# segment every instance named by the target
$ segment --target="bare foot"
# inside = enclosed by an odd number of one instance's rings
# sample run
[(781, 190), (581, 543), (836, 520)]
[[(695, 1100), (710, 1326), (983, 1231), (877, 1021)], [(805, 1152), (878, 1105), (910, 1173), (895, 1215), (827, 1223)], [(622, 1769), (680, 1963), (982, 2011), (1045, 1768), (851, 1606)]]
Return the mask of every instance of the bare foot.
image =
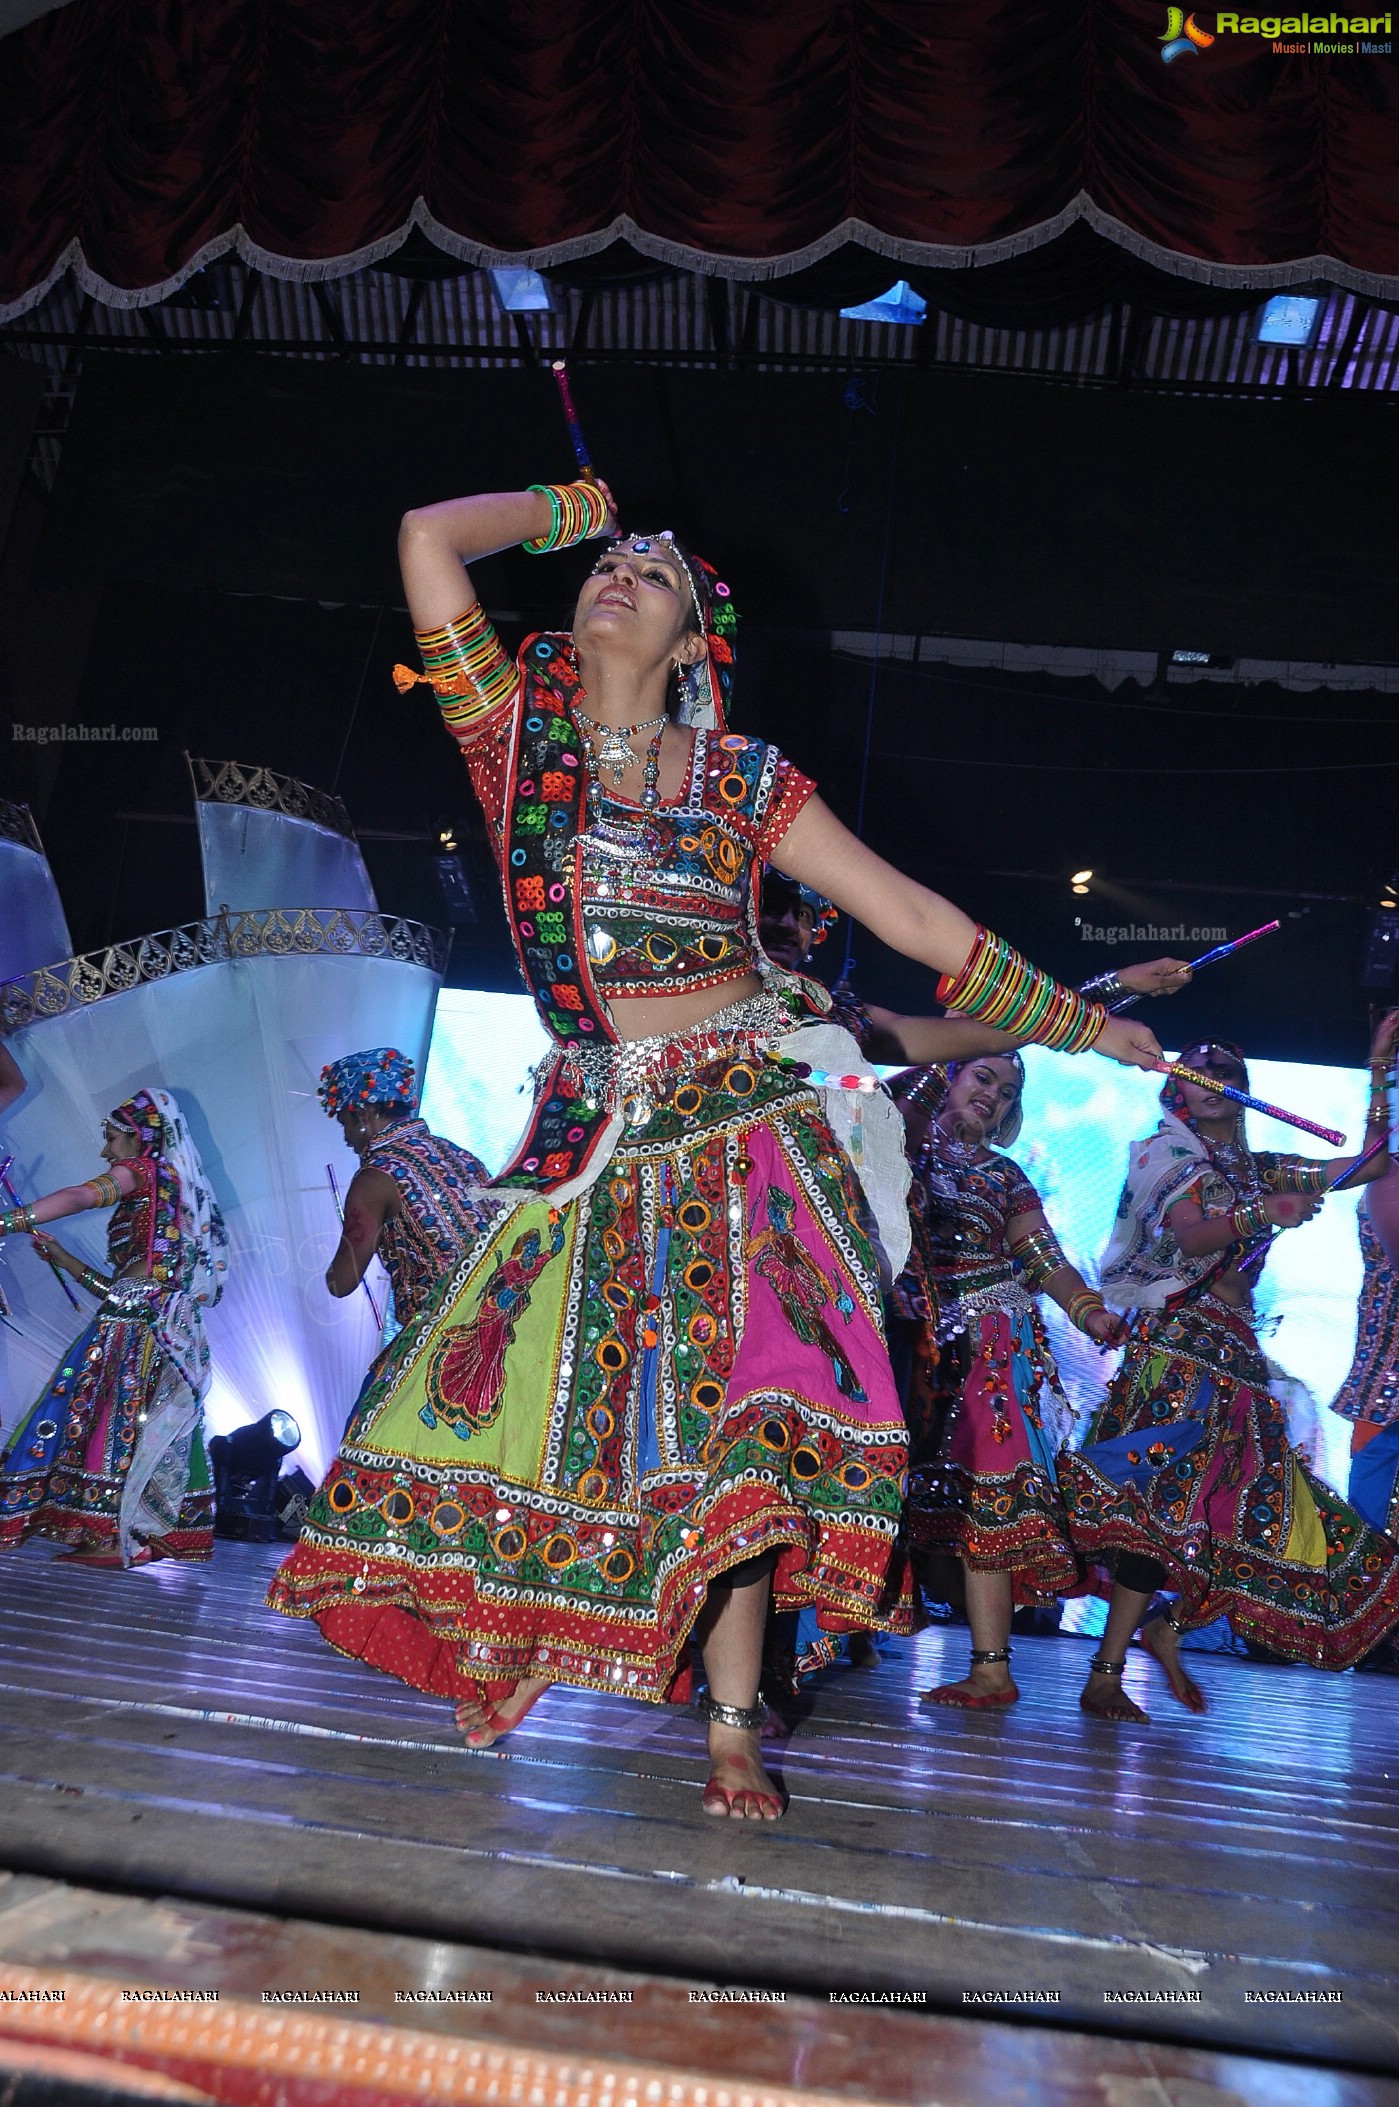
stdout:
[(937, 1686), (922, 1694), (922, 1702), (968, 1709), (992, 1709), (1017, 1703), (1020, 1694), (1006, 1663), (976, 1664), (962, 1680)]
[(486, 1699), (461, 1701), (455, 1708), (456, 1723), (468, 1746), (477, 1749), (488, 1748), (505, 1734), (518, 1727), (532, 1706), (550, 1685), (549, 1678), (522, 1679), (505, 1698), (494, 1703)]
[(776, 1821), (785, 1811), (779, 1787), (762, 1766), (759, 1737), (754, 1731), (729, 1727), (712, 1720), (708, 1726), (708, 1746), (711, 1768), (701, 1805), (707, 1815), (745, 1820)]
[(1093, 1716), (1113, 1721), (1149, 1723), (1149, 1717), (1123, 1690), (1120, 1676), (1110, 1676), (1091, 1672), (1080, 1698), (1081, 1709)]
[(1150, 1653), (1167, 1675), (1173, 1697), (1190, 1711), (1198, 1715), (1206, 1713), (1209, 1708), (1205, 1693), (1187, 1671), (1180, 1657), (1178, 1636), (1166, 1616), (1152, 1618), (1140, 1631), (1140, 1643)]
[(854, 1669), (863, 1669), (879, 1666), (880, 1656), (873, 1634), (863, 1631), (850, 1633), (847, 1651), (848, 1664)]

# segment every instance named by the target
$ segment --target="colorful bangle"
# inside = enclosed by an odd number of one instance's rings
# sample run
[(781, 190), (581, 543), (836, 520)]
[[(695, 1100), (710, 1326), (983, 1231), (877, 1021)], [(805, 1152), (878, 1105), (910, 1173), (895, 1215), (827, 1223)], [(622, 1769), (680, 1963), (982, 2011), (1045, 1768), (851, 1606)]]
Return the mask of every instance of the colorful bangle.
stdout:
[(946, 1068), (939, 1064), (929, 1064), (924, 1070), (918, 1081), (906, 1092), (903, 1102), (905, 1106), (925, 1115), (935, 1116), (945, 1100), (949, 1085)]
[(1000, 1029), (1060, 1051), (1078, 1053), (1094, 1045), (1107, 1024), (1109, 1012), (1055, 981), (981, 924), (968, 957), (956, 975), (943, 975), (937, 993), (944, 1005)]
[(94, 1207), (103, 1208), (116, 1205), (122, 1197), (120, 1186), (112, 1173), (103, 1173), (88, 1181), (89, 1187), (96, 1196), (93, 1203)]
[(1069, 1263), (1054, 1233), (1047, 1225), (1030, 1233), (1009, 1247), (1010, 1255), (1018, 1264), (1024, 1276), (1026, 1286), (1031, 1293), (1038, 1292), (1053, 1274)]
[(1087, 1333), (1087, 1318), (1099, 1311), (1107, 1312), (1107, 1305), (1098, 1290), (1085, 1288), (1074, 1293), (1067, 1306), (1066, 1314), (1076, 1328)]
[(36, 1234), (37, 1225), (32, 1205), (24, 1204), (0, 1213), (0, 1236), (19, 1233)]
[(421, 675), (401, 663), (393, 668), (393, 679), (401, 694), (417, 683), (431, 684), (448, 728), (457, 736), (513, 699), (518, 689), (518, 668), (506, 653), (494, 629), (477, 602), (461, 616), (436, 629), (414, 632), (426, 668)]
[(1235, 1206), (1230, 1213), (1230, 1223), (1236, 1238), (1245, 1242), (1266, 1231), (1272, 1226), (1266, 1213), (1266, 1197), (1257, 1196)]
[(585, 481), (562, 485), (529, 485), (529, 490), (547, 496), (551, 509), (551, 525), (545, 534), (523, 542), (521, 546), (527, 553), (542, 554), (571, 547), (596, 535), (605, 524), (608, 516), (606, 500), (595, 484)]
[(80, 1284), (100, 1300), (106, 1293), (110, 1283), (91, 1266), (84, 1268), (77, 1276)]

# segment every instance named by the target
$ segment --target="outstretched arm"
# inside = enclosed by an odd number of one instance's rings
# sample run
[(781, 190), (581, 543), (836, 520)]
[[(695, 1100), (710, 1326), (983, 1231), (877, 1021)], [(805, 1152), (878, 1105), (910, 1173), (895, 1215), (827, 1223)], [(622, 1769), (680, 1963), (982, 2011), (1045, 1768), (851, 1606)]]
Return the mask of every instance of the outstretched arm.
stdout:
[[(981, 1055), (1009, 1052), (1026, 1042), (1014, 1035), (954, 1014), (942, 1016), (906, 1016), (868, 1004), (863, 1007), (880, 1034), (898, 1047), (902, 1059), (919, 1064), (966, 1060)], [(1191, 981), (1191, 971), (1187, 963), (1164, 957), (1121, 969), (1114, 977), (1123, 989), (1142, 996), (1177, 993)], [(1078, 991), (1094, 999), (1102, 999), (1093, 982), (1081, 983)]]
[(34, 1224), (41, 1225), (95, 1209), (104, 1209), (133, 1194), (140, 1185), (139, 1175), (125, 1162), (117, 1162), (111, 1169), (94, 1180), (58, 1189), (23, 1207), (0, 1212), (0, 1234), (26, 1230), (29, 1225), (17, 1218), (22, 1214), (31, 1215)]
[[(956, 974), (966, 961), (977, 938), (977, 926), (959, 907), (894, 869), (849, 832), (818, 796), (810, 797), (780, 840), (781, 867), (791, 876), (821, 892), (893, 948), (942, 974)], [(1131, 1020), (1109, 1018), (1097, 1043), (1098, 1050), (1133, 1066), (1156, 1067), (1161, 1061), (1161, 1048), (1148, 1028)]]

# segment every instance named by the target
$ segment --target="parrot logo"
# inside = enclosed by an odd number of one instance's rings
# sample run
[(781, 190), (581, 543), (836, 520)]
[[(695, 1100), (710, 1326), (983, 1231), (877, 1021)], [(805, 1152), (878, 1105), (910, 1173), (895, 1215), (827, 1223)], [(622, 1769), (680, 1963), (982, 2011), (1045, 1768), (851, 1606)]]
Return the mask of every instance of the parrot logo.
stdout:
[(1193, 14), (1186, 14), (1180, 6), (1172, 5), (1167, 7), (1167, 27), (1160, 40), (1163, 45), (1161, 56), (1164, 62), (1170, 63), (1181, 55), (1198, 53), (1209, 47), (1215, 40), (1214, 36), (1198, 27)]

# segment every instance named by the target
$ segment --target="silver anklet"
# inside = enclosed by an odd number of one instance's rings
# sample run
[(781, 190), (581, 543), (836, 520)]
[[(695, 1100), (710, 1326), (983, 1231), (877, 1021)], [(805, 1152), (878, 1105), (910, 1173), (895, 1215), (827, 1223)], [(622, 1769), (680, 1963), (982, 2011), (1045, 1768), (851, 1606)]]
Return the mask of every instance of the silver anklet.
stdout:
[(1126, 1664), (1125, 1657), (1115, 1661), (1108, 1661), (1099, 1656), (1090, 1660), (1089, 1666), (1091, 1672), (1111, 1677), (1123, 1675)]
[(745, 1708), (724, 1704), (706, 1691), (697, 1701), (697, 1709), (701, 1717), (711, 1722), (722, 1724), (732, 1728), (751, 1731), (761, 1730), (767, 1719), (767, 1707), (761, 1696), (754, 1706)]
[(972, 1649), (970, 1653), (970, 1661), (973, 1666), (1009, 1662), (1011, 1655), (1011, 1649), (1008, 1644), (1000, 1650), (982, 1650)]

